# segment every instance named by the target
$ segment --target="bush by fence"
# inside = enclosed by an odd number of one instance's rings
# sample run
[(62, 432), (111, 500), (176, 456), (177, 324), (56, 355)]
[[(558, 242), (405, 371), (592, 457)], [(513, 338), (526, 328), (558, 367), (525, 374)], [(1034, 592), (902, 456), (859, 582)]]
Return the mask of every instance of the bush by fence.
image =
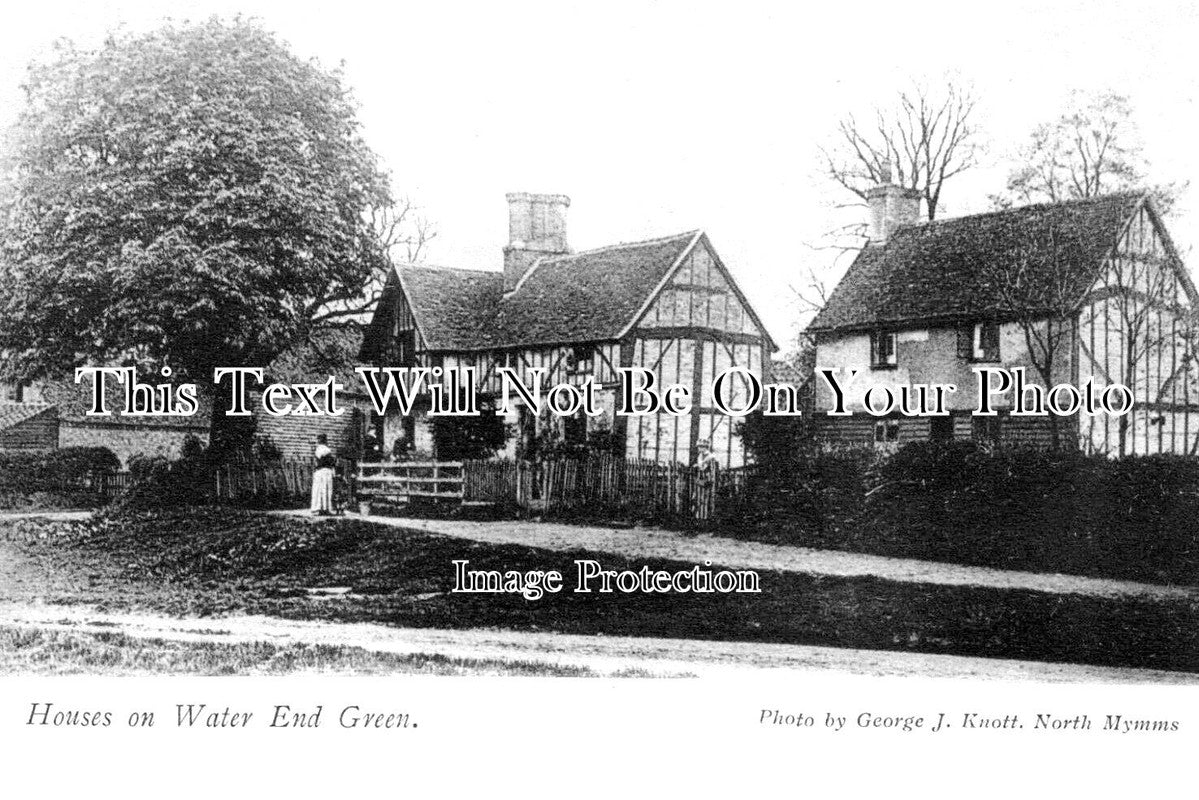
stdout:
[(112, 451), (102, 447), (72, 447), (57, 450), (33, 452), (0, 452), (0, 507), (29, 509), (91, 507), (99, 505), (104, 501), (108, 482), (120, 466), (120, 462)]
[(307, 502), (310, 494), (314, 463), (309, 460), (281, 460), (249, 462), (222, 465), (214, 470), (212, 490), (217, 501), (243, 505), (272, 506), (289, 506)]
[(0, 490), (37, 492), (89, 487), (93, 476), (115, 472), (120, 466), (120, 461), (110, 449), (99, 447), (72, 447), (55, 450), (32, 452), (0, 452)]
[(910, 443), (888, 458), (875, 460), (869, 452), (814, 454), (798, 460), (798, 467), (788, 475), (765, 474), (748, 489), (740, 502), (720, 506), (721, 520), (744, 535), (784, 543), (1033, 571), (1050, 571), (1172, 583), (1199, 584), (1199, 460), (1180, 456), (1154, 455), (1115, 460), (1076, 453), (1023, 450), (989, 452), (970, 442), (938, 443)]

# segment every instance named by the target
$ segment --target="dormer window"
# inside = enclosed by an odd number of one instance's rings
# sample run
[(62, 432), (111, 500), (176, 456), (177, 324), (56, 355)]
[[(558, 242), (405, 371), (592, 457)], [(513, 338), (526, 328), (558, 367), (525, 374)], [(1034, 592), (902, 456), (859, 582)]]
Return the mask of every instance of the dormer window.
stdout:
[(965, 360), (978, 362), (996, 362), (1000, 360), (1000, 331), (999, 324), (994, 322), (984, 322), (964, 327), (958, 329), (958, 355)]
[(893, 331), (876, 331), (871, 334), (871, 366), (875, 369), (891, 369), (897, 366), (897, 334)]

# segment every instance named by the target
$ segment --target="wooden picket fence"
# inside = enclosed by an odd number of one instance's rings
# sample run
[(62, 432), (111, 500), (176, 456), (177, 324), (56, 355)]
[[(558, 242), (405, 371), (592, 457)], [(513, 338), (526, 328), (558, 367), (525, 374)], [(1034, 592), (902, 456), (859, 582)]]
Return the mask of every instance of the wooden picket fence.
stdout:
[[(346, 479), (356, 499), (405, 503), (414, 499), (515, 507), (548, 514), (589, 514), (704, 522), (713, 519), (718, 504), (741, 495), (752, 475), (752, 467), (730, 470), (698, 467), (603, 455), (581, 458), (563, 458), (529, 462), (500, 459), (459, 461), (385, 462), (339, 465), (339, 474)], [(244, 503), (301, 503), (309, 497), (314, 465), (310, 460), (294, 460), (277, 462), (227, 464), (216, 470), (213, 488), (217, 502)], [(127, 482), (119, 473), (113, 480)]]
[(94, 476), (92, 484), (95, 490), (109, 499), (114, 498), (131, 485), (132, 481), (132, 474), (126, 471), (111, 473), (101, 473)]
[[(223, 465), (215, 470), (213, 490), (216, 502), (246, 503), (277, 502), (288, 504), (306, 502), (310, 496), (312, 479), (315, 463), (311, 460), (298, 459), (267, 462), (236, 462)], [(349, 462), (339, 461), (338, 474), (346, 477), (352, 474), (352, 466)]]
[(745, 490), (745, 470), (722, 470), (602, 455), (584, 458), (549, 459), (537, 462), (503, 460), (469, 461), (463, 463), (463, 501), (507, 504), (547, 513), (588, 512), (659, 518), (683, 518), (702, 522), (712, 519), (720, 497)]
[(494, 504), (519, 503), (519, 498), (527, 496), (529, 479), (527, 465), (511, 460), (473, 460), (463, 462), (463, 503), (490, 503)]

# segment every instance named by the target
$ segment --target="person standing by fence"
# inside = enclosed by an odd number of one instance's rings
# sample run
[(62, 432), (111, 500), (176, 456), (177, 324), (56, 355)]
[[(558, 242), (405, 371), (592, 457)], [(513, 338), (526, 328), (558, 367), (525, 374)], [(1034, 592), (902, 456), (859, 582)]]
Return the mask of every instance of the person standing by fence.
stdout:
[(697, 446), (698, 451), (695, 466), (695, 481), (692, 497), (692, 515), (695, 520), (705, 521), (710, 518), (714, 507), (718, 478), (719, 460), (712, 451), (709, 440), (705, 439), (699, 442)]
[(315, 463), (313, 472), (310, 509), (313, 514), (320, 515), (330, 515), (333, 511), (333, 488), (336, 460), (330, 447), (329, 448), (326, 434), (319, 434), (316, 439), (317, 443), (314, 452)]

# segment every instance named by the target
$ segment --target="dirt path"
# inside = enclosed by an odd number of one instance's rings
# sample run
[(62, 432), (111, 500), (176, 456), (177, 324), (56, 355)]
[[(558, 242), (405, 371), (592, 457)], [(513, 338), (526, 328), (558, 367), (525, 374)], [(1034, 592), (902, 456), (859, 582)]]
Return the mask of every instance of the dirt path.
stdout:
[[(623, 529), (519, 521), (483, 522), (371, 516), (363, 518), (370, 522), (490, 543), (516, 544), (559, 551), (588, 550), (641, 558), (658, 557), (699, 564), (705, 561), (724, 567), (844, 577), (870, 576), (901, 582), (1017, 589), (1110, 598), (1127, 597), (1199, 600), (1199, 587), (1171, 586), (1057, 574), (1023, 572), (928, 561), (768, 544), (707, 535), (685, 535), (675, 532), (651, 528)], [(277, 512), (306, 518), (306, 512)]]
[(243, 615), (215, 618), (176, 618), (142, 614), (117, 614), (90, 607), (5, 603), (0, 604), (0, 624), (88, 633), (119, 631), (133, 637), (215, 643), (268, 642), (281, 646), (299, 644), (357, 647), (373, 652), (400, 654), (435, 654), (453, 658), (585, 667), (600, 675), (730, 677), (747, 678), (766, 670), (835, 671), (874, 676), (900, 676), (1069, 682), (1199, 684), (1199, 675), (1150, 670), (809, 646), (501, 631), (400, 628), (368, 624), (338, 624)]

